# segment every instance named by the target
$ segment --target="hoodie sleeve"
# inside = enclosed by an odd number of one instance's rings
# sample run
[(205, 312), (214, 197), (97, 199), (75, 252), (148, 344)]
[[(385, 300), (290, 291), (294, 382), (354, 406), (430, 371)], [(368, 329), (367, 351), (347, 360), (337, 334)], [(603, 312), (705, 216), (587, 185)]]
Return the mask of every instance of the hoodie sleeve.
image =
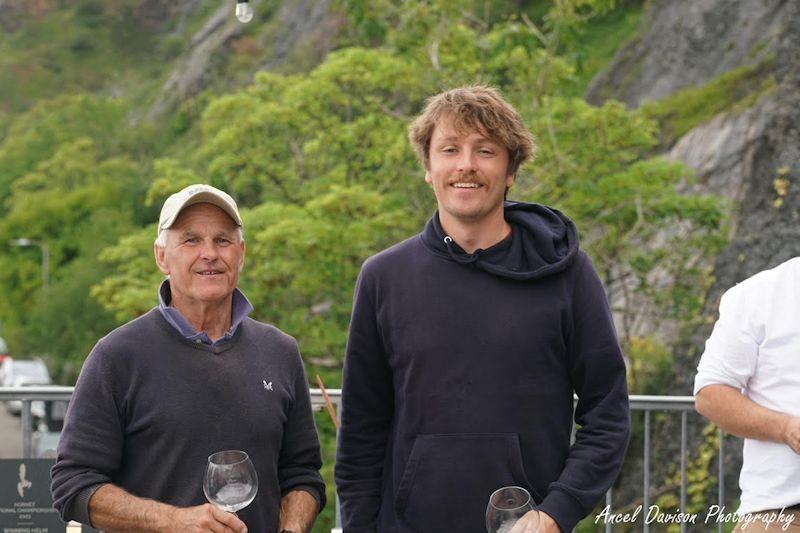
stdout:
[(578, 401), (575, 412), (575, 421), (579, 428), (564, 467), (558, 479), (551, 484), (540, 508), (555, 519), (563, 531), (571, 531), (578, 521), (588, 515), (617, 477), (625, 456), (630, 434), (630, 416), (625, 366), (605, 292), (599, 277), (587, 256), (582, 251), (576, 261), (572, 300), (573, 310), (572, 330), (568, 340), (568, 361), (571, 378)]
[(384, 461), (394, 409), (394, 395), (391, 374), (384, 345), (381, 339), (377, 322), (374, 294), (369, 284), (365, 265), (356, 284), (354, 303), (343, 373), (341, 427), (339, 432), (335, 471), (335, 479), (340, 501), (343, 529), (348, 533), (375, 533), (378, 527), (377, 520), (380, 503)]

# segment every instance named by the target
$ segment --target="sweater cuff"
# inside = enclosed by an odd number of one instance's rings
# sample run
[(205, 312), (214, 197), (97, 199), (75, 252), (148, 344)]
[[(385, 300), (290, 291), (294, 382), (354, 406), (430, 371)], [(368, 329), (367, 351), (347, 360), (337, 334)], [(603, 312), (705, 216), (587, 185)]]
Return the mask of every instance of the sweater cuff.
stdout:
[(89, 502), (96, 491), (106, 483), (101, 483), (84, 488), (72, 499), (69, 515), (73, 517), (72, 519), (86, 525), (92, 525), (90, 520), (89, 509)]
[(547, 495), (538, 509), (546, 513), (554, 519), (560, 528), (562, 532), (571, 532), (575, 526), (585, 515), (582, 505), (574, 498), (567, 493), (557, 489), (553, 489)]

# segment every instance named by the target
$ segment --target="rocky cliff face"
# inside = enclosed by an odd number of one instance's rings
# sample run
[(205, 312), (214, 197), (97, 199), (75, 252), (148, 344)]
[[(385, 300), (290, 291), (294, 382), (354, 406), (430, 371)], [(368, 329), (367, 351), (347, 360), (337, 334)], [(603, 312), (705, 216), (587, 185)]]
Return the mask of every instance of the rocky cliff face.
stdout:
[[(237, 21), (233, 14), (233, 4), (225, 3), (211, 16), (206, 24), (192, 37), (190, 47), (184, 54), (163, 86), (158, 97), (148, 113), (149, 119), (155, 119), (172, 110), (180, 102), (192, 97), (208, 87), (222, 69), (232, 48), (232, 43), (247, 31), (247, 26)], [(302, 50), (307, 61), (314, 62), (320, 61), (332, 48), (342, 22), (331, 10), (330, 0), (284, 0), (275, 14), (274, 31), (259, 35), (256, 39), (255, 49), (265, 51), (261, 63), (263, 69), (274, 69), (286, 66), (293, 59), (293, 51)], [(256, 22), (261, 15), (258, 11), (260, 4), (257, 0), (250, 0), (256, 12)], [(163, 0), (148, 0), (157, 6)]]
[(61, 3), (57, 0), (0, 0), (0, 30), (11, 33), (23, 28), (25, 24), (31, 21), (42, 19), (50, 13), (61, 8)]
[(177, 104), (197, 94), (209, 84), (214, 69), (215, 59), (217, 64), (224, 58), (224, 54), (231, 39), (244, 31), (244, 25), (238, 22), (232, 13), (231, 6), (225, 3), (215, 12), (201, 29), (192, 37), (190, 48), (184, 55), (163, 86), (149, 113), (150, 118), (154, 119), (173, 109)]
[(657, 0), (649, 10), (646, 23), (639, 33), (639, 37), (619, 51), (612, 66), (593, 80), (587, 95), (589, 101), (595, 104), (613, 97), (634, 108), (645, 100), (659, 100), (684, 87), (704, 84), (719, 75), (744, 64), (757, 62), (776, 50), (796, 0)]
[(330, 0), (293, 0), (285, 3), (278, 15), (280, 21), (278, 33), (275, 37), (275, 48), (271, 55), (264, 60), (263, 68), (267, 70), (280, 67), (290, 60), (293, 50), (302, 49), (312, 55), (316, 55), (317, 62), (332, 49), (334, 37), (338, 34), (344, 20), (332, 12)]

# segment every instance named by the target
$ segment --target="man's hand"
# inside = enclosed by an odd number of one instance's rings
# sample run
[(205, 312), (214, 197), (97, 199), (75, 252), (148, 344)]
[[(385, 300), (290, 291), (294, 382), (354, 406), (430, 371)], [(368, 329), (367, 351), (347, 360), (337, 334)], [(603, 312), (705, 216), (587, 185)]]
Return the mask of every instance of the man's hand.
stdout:
[(199, 506), (184, 508), (176, 508), (170, 517), (172, 524), (168, 527), (168, 531), (192, 533), (208, 532), (221, 533), (247, 533), (247, 526), (234, 514), (223, 511), (210, 504), (205, 504)]
[(800, 418), (794, 417), (789, 417), (787, 420), (783, 429), (783, 439), (784, 443), (791, 447), (794, 452), (800, 454)]
[(541, 511), (534, 510), (527, 513), (517, 521), (509, 533), (562, 533), (556, 522), (547, 514)]

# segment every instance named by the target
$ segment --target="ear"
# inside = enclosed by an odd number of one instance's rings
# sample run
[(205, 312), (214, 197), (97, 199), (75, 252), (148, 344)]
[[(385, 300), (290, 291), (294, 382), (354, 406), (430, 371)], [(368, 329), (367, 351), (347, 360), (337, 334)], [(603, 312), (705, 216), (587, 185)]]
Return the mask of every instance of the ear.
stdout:
[(167, 276), (170, 274), (168, 266), (166, 262), (165, 252), (165, 248), (162, 248), (157, 245), (154, 245), (154, 253), (156, 262), (158, 267), (161, 272)]
[(241, 243), (242, 249), (242, 254), (239, 263), (238, 270), (240, 274), (243, 269), (246, 252), (246, 244), (243, 240)]
[(430, 176), (429, 170), (428, 172), (426, 169), (425, 177), (425, 181), (430, 185), (432, 184), (432, 179)]
[(516, 176), (514, 175), (516, 174), (511, 174), (506, 177), (506, 187), (509, 188), (514, 184)]

